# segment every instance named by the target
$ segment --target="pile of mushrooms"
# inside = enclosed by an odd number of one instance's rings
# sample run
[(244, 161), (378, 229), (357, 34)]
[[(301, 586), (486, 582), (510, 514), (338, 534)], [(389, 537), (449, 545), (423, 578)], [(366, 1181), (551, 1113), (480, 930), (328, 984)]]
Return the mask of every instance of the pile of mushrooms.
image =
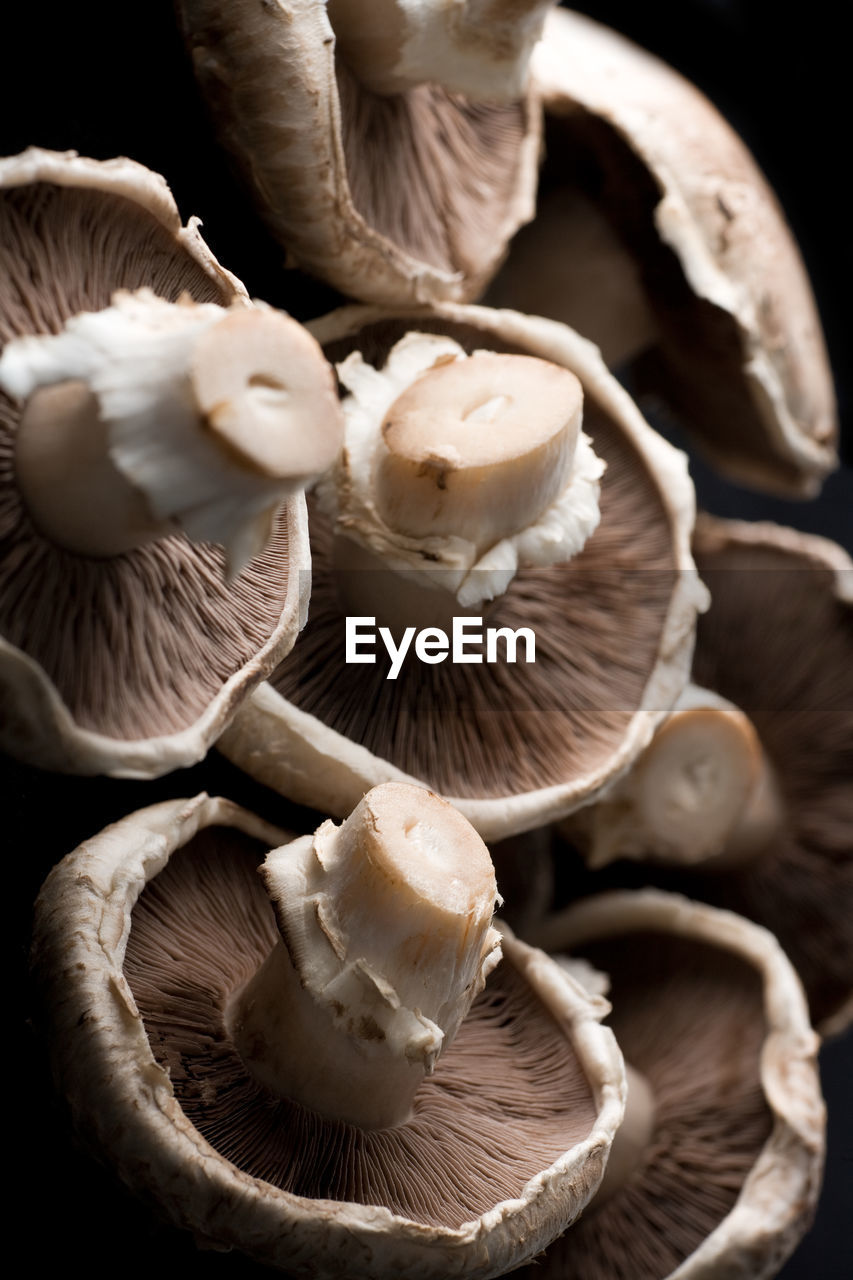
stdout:
[[(553, 1276), (566, 1280), (771, 1280), (809, 1228), (821, 1186), (825, 1117), (815, 1060), (822, 1036), (850, 1034), (853, 995), (853, 560), (835, 543), (776, 525), (698, 517), (688, 461), (643, 416), (685, 433), (722, 473), (758, 490), (812, 497), (836, 462), (836, 405), (812, 288), (780, 209), (745, 144), (692, 84), (615, 33), (546, 0), (179, 0), (168, 20), (189, 109), (170, 122), (172, 157), (102, 160), (36, 147), (0, 160), (0, 738), (13, 810), (12, 844), (30, 857), (20, 918), (31, 919), (32, 1024), (61, 1101), (40, 1107), (32, 1149), (65, 1150), (66, 1130), (105, 1168), (99, 1190), (60, 1195), (94, 1277), (114, 1268), (111, 1225), (76, 1211), (121, 1186), (143, 1205), (130, 1234), (167, 1269), (205, 1279), (231, 1251), (230, 1274), (339, 1278)], [(100, 95), (95, 131), (47, 142), (115, 155)], [(182, 218), (168, 184), (208, 219), (204, 234), (251, 294)]]

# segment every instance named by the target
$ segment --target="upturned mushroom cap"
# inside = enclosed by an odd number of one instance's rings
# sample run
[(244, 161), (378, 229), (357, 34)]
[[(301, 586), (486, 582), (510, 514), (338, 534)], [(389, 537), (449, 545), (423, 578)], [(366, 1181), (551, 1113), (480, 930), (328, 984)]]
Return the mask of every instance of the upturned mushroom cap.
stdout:
[[(370, 308), (347, 308), (312, 326), (330, 359), (337, 362), (359, 351), (368, 365), (381, 369), (390, 350), (409, 331), (444, 335), (469, 352), (481, 349), (536, 357), (575, 372), (584, 388), (584, 428), (606, 465), (601, 484), (601, 522), (578, 554), (565, 565), (519, 568), (508, 589), (490, 604), (487, 625), (532, 628), (537, 636), (535, 664), (426, 665), (412, 660), (389, 682), (386, 664), (352, 667), (345, 663), (344, 627), (331, 551), (331, 525), (318, 510), (312, 520), (314, 583), (311, 620), (290, 663), (284, 663), (218, 743), (230, 760), (280, 792), (338, 815), (349, 811), (368, 787), (385, 780), (418, 781), (450, 799), (487, 840), (499, 839), (569, 812), (588, 800), (635, 758), (684, 685), (696, 613), (707, 601), (688, 552), (694, 500), (683, 457), (650, 430), (625, 392), (607, 372), (595, 348), (562, 325), (512, 313), (443, 304), (435, 310), (393, 314)], [(356, 595), (360, 570), (352, 570), (346, 582), (347, 598)]]
[[(69, 1099), (79, 1133), (134, 1189), (208, 1246), (242, 1249), (258, 1260), (304, 1277), (492, 1277), (530, 1256), (579, 1212), (596, 1185), (623, 1107), (624, 1076), (612, 1034), (598, 1026), (607, 1005), (564, 980), (548, 957), (506, 936), (503, 959), (437, 1068), (416, 1094), (413, 1120), (375, 1133), (328, 1120), (267, 1092), (252, 1079), (222, 1024), (222, 1001), (257, 969), (277, 940), (274, 914), (256, 870), (268, 849), (288, 836), (224, 801), (201, 796), (140, 811), (85, 843), (53, 870), (38, 900), (33, 954), (60, 1086)], [(194, 1027), (209, 1041), (209, 1053), (193, 1044)]]
[[(834, 394), (818, 316), (800, 255), (773, 195), (743, 143), (704, 96), (669, 67), (603, 26), (562, 8), (548, 15), (545, 36), (532, 57), (533, 77), (548, 117), (547, 158), (541, 183), (542, 225), (521, 234), (509, 276), (498, 281), (490, 301), (555, 316), (603, 338), (611, 357), (618, 360), (650, 348), (637, 371), (639, 381), (664, 397), (714, 464), (741, 483), (790, 495), (810, 495), (836, 462), (836, 416)], [(612, 282), (603, 291), (592, 272), (596, 264), (618, 282), (612, 309), (613, 341), (603, 312)], [(596, 229), (596, 217), (616, 230), (620, 244), (612, 244), (604, 227)], [(560, 293), (548, 294), (548, 280), (565, 274)], [(638, 271), (648, 314), (643, 336), (642, 299), (637, 296)]]
[[(65, 771), (147, 777), (199, 760), (247, 691), (289, 650), (304, 619), (310, 580), (305, 505), (301, 493), (287, 501), (273, 517), (272, 543), (232, 581), (226, 583), (222, 550), (174, 536), (101, 560), (63, 550), (37, 528), (16, 485), (16, 437), (23, 404), (0, 392), (0, 556), (5, 583), (0, 596), (0, 737), (3, 747), (30, 763)], [(252, 315), (242, 285), (217, 264), (198, 233), (196, 219), (184, 229), (170, 192), (161, 178), (129, 160), (98, 161), (33, 149), (0, 164), (0, 341), (57, 333), (71, 316), (108, 307), (116, 290), (143, 290), (175, 302), (183, 295)]]
[[(389, 304), (475, 298), (497, 268), (512, 233), (533, 215), (541, 115), (536, 96), (519, 90), (517, 102), (479, 101), (476, 90), (495, 87), (473, 85), (467, 99), (437, 83), (416, 83), (400, 92), (377, 94), (359, 81), (358, 61), (379, 68), (370, 51), (377, 38), (397, 39), (381, 20), (372, 23), (368, 4), (338, 6), (354, 16), (355, 36), (348, 22), (340, 50), (336, 50), (335, 11), (311, 0), (257, 4), (244, 0), (179, 0), (178, 9), (196, 72), (224, 143), (235, 158), (267, 224), (287, 250), (288, 259), (357, 298)], [(530, 47), (530, 11), (541, 22), (542, 0), (520, 5), (491, 0), (472, 7), (493, 12), (472, 41), (463, 11), (471, 5), (386, 5), (380, 13), (419, 24), (418, 7), (443, 24), (445, 16), (462, 27), (457, 47), (466, 55), (482, 47), (481, 67), (493, 67), (495, 50)], [(452, 59), (441, 54), (437, 65), (452, 73)]]
[(772, 930), (795, 965), (808, 994), (812, 1018), (822, 1032), (839, 1031), (853, 1019), (853, 776), (853, 560), (834, 542), (767, 523), (730, 522), (702, 516), (693, 541), (697, 561), (712, 590), (712, 606), (699, 629), (694, 664), (695, 677), (736, 704), (749, 716), (775, 775), (786, 823), (776, 840), (742, 867), (690, 879), (688, 893), (741, 913)]
[(589, 897), (543, 923), (535, 933), (540, 945), (586, 960), (610, 975), (611, 1023), (628, 1064), (647, 1082), (655, 1110), (650, 1135), (634, 1165), (600, 1204), (594, 1199), (584, 1217), (524, 1275), (569, 1280), (762, 1280), (775, 1275), (810, 1224), (819, 1191), (823, 1165), (825, 1116), (816, 1061), (818, 1038), (810, 1027), (802, 986), (781, 948), (769, 932), (735, 915), (654, 890)]
[[(703, 514), (698, 521), (693, 544), (699, 570), (711, 591), (712, 605), (699, 625), (692, 671), (697, 682), (734, 705), (755, 741), (772, 783), (775, 820), (766, 828), (766, 837), (744, 851), (713, 843), (692, 866), (673, 865), (669, 841), (642, 839), (642, 851), (619, 813), (609, 822), (607, 796), (602, 814), (576, 815), (588, 831), (567, 830), (565, 834), (587, 854), (596, 847), (603, 872), (590, 874), (578, 891), (595, 892), (601, 874), (610, 885), (652, 881), (742, 914), (773, 931), (792, 961), (807, 992), (813, 1022), (824, 1035), (841, 1031), (853, 1018), (853, 795), (853, 565), (845, 550), (828, 540), (767, 523), (724, 521)], [(643, 867), (631, 868), (626, 858), (643, 856)], [(591, 824), (599, 829), (596, 840), (587, 839)], [(630, 775), (619, 786), (630, 786)]]

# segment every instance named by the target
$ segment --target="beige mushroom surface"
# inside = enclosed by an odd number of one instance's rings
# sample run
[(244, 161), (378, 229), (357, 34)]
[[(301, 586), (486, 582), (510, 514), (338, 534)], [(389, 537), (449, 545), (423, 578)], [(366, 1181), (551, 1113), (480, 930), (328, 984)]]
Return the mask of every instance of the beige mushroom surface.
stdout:
[(711, 103), (670, 67), (609, 29), (569, 10), (552, 11), (532, 61), (534, 80), (547, 112), (546, 148), (536, 225), (521, 233), (487, 301), (564, 319), (601, 343), (609, 361), (635, 361), (635, 382), (662, 398), (713, 464), (739, 483), (792, 496), (813, 494), (836, 461), (837, 424), (834, 392), (818, 314), (800, 254), (774, 196), (744, 144)]
[[(356, 856), (350, 875), (375, 881), (379, 865), (368, 852), (390, 827), (415, 847), (435, 829), (433, 818), (391, 819), (372, 793), (363, 801), (368, 827), (326, 825), (287, 848), (288, 836), (226, 801), (206, 798), (166, 802), (130, 816), (85, 843), (52, 871), (37, 902), (33, 957), (56, 1076), (81, 1136), (133, 1189), (206, 1246), (240, 1249), (257, 1260), (303, 1276), (495, 1276), (531, 1256), (578, 1213), (597, 1184), (624, 1104), (624, 1075), (613, 1035), (598, 1024), (608, 1005), (563, 978), (549, 958), (504, 934), (502, 962), (494, 969), (494, 933), (484, 916), (483, 955), (493, 970), (454, 1039), (416, 1091), (410, 1117), (387, 1127), (365, 1128), (322, 1116), (264, 1086), (256, 1072), (258, 1045), (240, 1034), (239, 1009), (251, 1010), (257, 981), (284, 940), (298, 969), (301, 951), (276, 928), (276, 914), (256, 870), (267, 854), (268, 873), (301, 865), (302, 848), (322, 876), (356, 831)], [(369, 1034), (364, 1017), (344, 1033), (368, 1065), (397, 1052), (395, 1035)], [(434, 864), (418, 859), (396, 892), (435, 895), (429, 878), (446, 884), (442, 854)], [(306, 926), (313, 917), (328, 924), (333, 906), (322, 894), (307, 901)], [(422, 790), (393, 785), (408, 804), (450, 807)], [(365, 951), (351, 971), (360, 992), (375, 963)], [(405, 1003), (386, 1005), (387, 1028), (409, 1020)], [(351, 915), (338, 941), (349, 947), (358, 934)], [(454, 907), (439, 895), (430, 909), (447, 919)], [(298, 1057), (303, 1047), (285, 1026), (283, 1043)], [(461, 976), (457, 955), (448, 969), (454, 981)], [(302, 909), (297, 895), (289, 899), (296, 918)], [(451, 810), (451, 825), (465, 822)]]
[(523, 1275), (600, 1280), (764, 1280), (775, 1275), (811, 1223), (822, 1176), (825, 1116), (816, 1061), (818, 1038), (811, 1028), (801, 984), (776, 940), (765, 930), (731, 913), (652, 889), (589, 897), (542, 923), (535, 933), (540, 944), (555, 952), (568, 952), (575, 973), (580, 960), (609, 975), (613, 1027), (630, 1071), (626, 1123), (636, 1141), (621, 1152), (615, 1142), (607, 1180), (581, 1220)]
[[(293, 799), (339, 815), (349, 811), (368, 787), (386, 779), (417, 780), (452, 800), (487, 840), (499, 839), (573, 810), (632, 762), (682, 689), (689, 665), (696, 613), (707, 601), (689, 552), (694, 500), (683, 458), (648, 427), (625, 392), (607, 372), (595, 348), (562, 325), (512, 313), (445, 304), (431, 311), (391, 313), (369, 308), (346, 308), (311, 326), (341, 375), (373, 388), (414, 349), (437, 343), (439, 363), (484, 351), (529, 357), (575, 373), (584, 391), (583, 428), (605, 469), (600, 479), (600, 509), (583, 532), (582, 549), (565, 563), (526, 562), (506, 541), (497, 543), (512, 563), (495, 595), (461, 608), (462, 591), (448, 606), (452, 613), (485, 615), (486, 626), (531, 629), (536, 637), (535, 662), (432, 663), (405, 661), (393, 680), (381, 651), (374, 665), (354, 665), (346, 661), (345, 618), (395, 609), (398, 623), (416, 618), (396, 574), (383, 569), (387, 532), (370, 533), (366, 560), (337, 560), (336, 530), (324, 501), (311, 503), (311, 528), (314, 581), (310, 621), (292, 655), (250, 701), (217, 746), (251, 775)], [(458, 562), (440, 559), (460, 541), (399, 536), (390, 551), (421, 580)], [(362, 512), (377, 506), (359, 498), (358, 446), (347, 447), (353, 472), (339, 483), (343, 502), (355, 495), (342, 531), (359, 533)], [(439, 508), (446, 511), (456, 489), (447, 476), (457, 464), (425, 467), (436, 478)], [(542, 408), (537, 397), (515, 405), (521, 420)], [(480, 501), (473, 490), (459, 489), (463, 516)], [(354, 423), (374, 413), (352, 396)], [(486, 409), (508, 397), (492, 395), (477, 392)], [(415, 392), (436, 376), (432, 371), (412, 384)], [(491, 569), (473, 569), (494, 585)], [(466, 432), (452, 427), (452, 439), (460, 442)], [(524, 504), (515, 496), (497, 509)], [(407, 518), (418, 503), (402, 503)]]
[[(304, 619), (311, 574), (304, 499), (300, 491), (284, 501), (265, 470), (279, 464), (281, 451), (266, 433), (280, 383), (252, 370), (272, 328), (277, 362), (295, 340), (303, 381), (313, 360), (318, 402), (331, 404), (329, 374), (312, 339), (287, 317), (251, 306), (240, 283), (216, 262), (192, 221), (184, 228), (165, 180), (130, 160), (99, 161), (33, 149), (0, 162), (0, 328), (5, 370), (14, 353), (25, 352), (31, 364), (18, 390), (0, 393), (0, 685), (2, 746), (31, 763), (64, 771), (149, 777), (200, 759), (247, 692), (289, 650)], [(238, 532), (237, 567), (264, 541), (269, 545), (228, 580), (222, 548), (173, 533), (178, 517), (186, 528), (210, 505), (208, 492), (194, 493), (187, 513), (147, 506), (134, 480), (127, 482), (101, 442), (105, 419), (80, 375), (45, 374), (46, 351), (62, 350), (75, 367), (97, 362), (103, 381), (116, 383), (122, 360), (108, 349), (114, 331), (141, 328), (144, 340), (159, 342), (124, 401), (143, 402), (199, 317), (205, 332), (190, 349), (206, 427), (184, 458), (164, 463), (144, 451), (170, 443), (156, 413), (131, 449), (133, 466), (152, 467), (180, 506), (194, 483), (236, 474), (254, 507), (247, 535), (231, 520), (242, 496), (221, 487), (215, 505)], [(98, 542), (101, 515), (143, 524), (143, 534), (103, 546)], [(239, 419), (229, 415), (239, 396), (255, 415), (262, 437), (257, 451), (245, 443)], [(58, 543), (46, 511), (56, 497), (66, 502), (72, 543)], [(246, 386), (228, 380), (236, 349), (247, 363)], [(77, 478), (92, 451), (94, 484)], [(49, 482), (31, 483), (46, 455)], [(58, 401), (62, 433), (50, 415)], [(179, 412), (166, 425), (186, 429)], [(214, 436), (222, 446), (208, 465)], [(48, 457), (55, 439), (65, 452)], [(198, 519), (203, 539), (211, 526)]]
[[(604, 867), (611, 881), (627, 873), (626, 856), (645, 862), (640, 875), (749, 917), (773, 931), (792, 960), (806, 989), (813, 1021), (824, 1034), (845, 1028), (853, 1014), (853, 653), (853, 563), (842, 549), (828, 540), (770, 524), (727, 521), (701, 515), (693, 538), (697, 565), (712, 594), (712, 606), (699, 623), (693, 667), (694, 680), (729, 704), (722, 717), (734, 721), (734, 739), (721, 737), (713, 719), (672, 733), (672, 751), (666, 753), (670, 779), (646, 777), (646, 807), (668, 808), (654, 833), (644, 830), (630, 777), (605, 805), (591, 809), (573, 835), (595, 865)], [(738, 823), (712, 848), (696, 842), (718, 826), (717, 812), (725, 806)], [(740, 791), (753, 771), (757, 777), (742, 797)], [(594, 874), (584, 881), (586, 892), (595, 888)], [(736, 778), (729, 777), (731, 759), (738, 761)], [(688, 856), (694, 843), (703, 856)], [(680, 827), (683, 839), (671, 839)], [(671, 810), (678, 799), (677, 821)]]
[[(454, 4), (377, 2), (319, 4), (311, 0), (258, 4), (243, 0), (180, 0), (178, 11), (198, 79), (224, 145), (236, 161), (266, 223), (287, 251), (287, 262), (305, 268), (355, 298), (389, 304), (475, 298), (497, 268), (512, 233), (533, 215), (541, 120), (537, 97), (526, 88), (525, 64), (547, 5), (535, 0), (520, 4), (489, 0)], [(394, 54), (405, 45), (408, 61), (401, 73), (394, 70)]]

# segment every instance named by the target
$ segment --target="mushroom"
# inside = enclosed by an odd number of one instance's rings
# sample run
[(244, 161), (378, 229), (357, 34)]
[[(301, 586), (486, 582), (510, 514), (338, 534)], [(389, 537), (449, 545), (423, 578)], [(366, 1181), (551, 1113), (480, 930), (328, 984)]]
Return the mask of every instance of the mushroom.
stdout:
[(269, 228), (287, 249), (288, 259), (357, 298), (390, 304), (474, 298), (494, 273), (515, 230), (533, 215), (541, 120), (539, 103), (527, 88), (527, 63), (551, 0), (467, 0), (449, 5), (440, 0), (334, 0), (327, 5), (310, 2), (256, 4), (241, 0), (179, 0), (178, 9), (197, 75), (224, 143), (238, 163)]
[(486, 301), (554, 316), (603, 341), (610, 360), (635, 360), (634, 383), (662, 397), (712, 462), (737, 482), (792, 496), (811, 496), (836, 462), (836, 413), (832, 382), (815, 304), (798, 250), (769, 187), (743, 143), (706, 98), (668, 66), (603, 26), (562, 8), (547, 15), (545, 36), (532, 55), (532, 74), (547, 111), (546, 151), (536, 225), (514, 240), (507, 268)]
[[(339, 815), (349, 811), (368, 787), (386, 779), (419, 780), (452, 800), (487, 840), (498, 840), (573, 810), (631, 763), (684, 686), (696, 611), (707, 602), (688, 553), (694, 501), (682, 458), (650, 430), (591, 345), (563, 326), (513, 313), (444, 304), (434, 310), (396, 314), (368, 308), (347, 308), (312, 326), (345, 385), (346, 445), (339, 468), (321, 483), (312, 512), (314, 579), (311, 620), (289, 662), (283, 663), (217, 744), (231, 761), (287, 796)], [(483, 622), (518, 639), (517, 652), (499, 648), (448, 662), (446, 625), (459, 634)], [(345, 644), (354, 619), (378, 624), (395, 661), (352, 666)], [(535, 638), (535, 662), (518, 637), (525, 627)], [(578, 379), (585, 394), (583, 434)]]
[(693, 541), (697, 563), (712, 592), (712, 607), (699, 625), (693, 669), (695, 679), (712, 691), (701, 708), (685, 709), (664, 724), (636, 768), (601, 804), (571, 822), (570, 838), (588, 855), (591, 866), (602, 867), (620, 858), (645, 858), (643, 874), (744, 915), (773, 930), (795, 965), (808, 994), (813, 1021), (824, 1034), (844, 1029), (853, 1015), (853, 835), (853, 564), (843, 549), (825, 539), (771, 525), (723, 521), (702, 516)]
[(326, 821), (314, 835), (291, 839), (223, 799), (170, 801), (132, 815), (85, 843), (53, 870), (37, 902), (33, 955), (58, 1080), (84, 1138), (135, 1189), (206, 1245), (240, 1249), (261, 1261), (304, 1276), (494, 1276), (531, 1256), (578, 1214), (598, 1183), (623, 1107), (624, 1078), (613, 1036), (598, 1024), (608, 1005), (563, 978), (548, 957), (493, 929), (494, 878), (487, 852), (467, 823), (444, 802), (419, 788), (391, 784), (372, 791), (340, 828)]
[(597, 1279), (762, 1280), (775, 1275), (810, 1224), (820, 1187), (824, 1147), (824, 1110), (816, 1061), (818, 1038), (810, 1027), (802, 987), (776, 940), (765, 930), (732, 914), (651, 889), (589, 897), (541, 924), (536, 939), (551, 951), (570, 951), (573, 961), (584, 960), (610, 975), (611, 1023), (628, 1065), (627, 1119), (616, 1139), (604, 1183), (581, 1221), (553, 1245), (524, 1276)]
[(331, 462), (340, 444), (340, 414), (329, 369), (311, 335), (284, 314), (249, 304), (241, 285), (215, 262), (192, 223), (184, 230), (164, 180), (128, 160), (101, 162), (33, 149), (0, 163), (0, 463), (0, 688), (3, 746), (30, 763), (61, 770), (149, 776), (199, 760), (245, 693), (289, 650), (304, 619), (310, 579), (303, 487)]

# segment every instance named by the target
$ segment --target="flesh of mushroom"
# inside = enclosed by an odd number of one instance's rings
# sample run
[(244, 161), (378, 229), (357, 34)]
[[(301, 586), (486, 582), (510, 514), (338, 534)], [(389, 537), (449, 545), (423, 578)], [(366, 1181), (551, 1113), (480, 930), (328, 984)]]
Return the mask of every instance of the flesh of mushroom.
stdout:
[(59, 335), (29, 336), (7, 344), (0, 362), (0, 387), (26, 401), (17, 437), (16, 468), (21, 489), (36, 525), (61, 546), (87, 556), (112, 556), (182, 528), (193, 539), (224, 544), (230, 573), (236, 573), (266, 545), (275, 511), (287, 497), (304, 487), (332, 462), (340, 445), (340, 416), (331, 373), (313, 337), (287, 316), (267, 308), (167, 302), (147, 290), (115, 293), (110, 308), (73, 317)]

